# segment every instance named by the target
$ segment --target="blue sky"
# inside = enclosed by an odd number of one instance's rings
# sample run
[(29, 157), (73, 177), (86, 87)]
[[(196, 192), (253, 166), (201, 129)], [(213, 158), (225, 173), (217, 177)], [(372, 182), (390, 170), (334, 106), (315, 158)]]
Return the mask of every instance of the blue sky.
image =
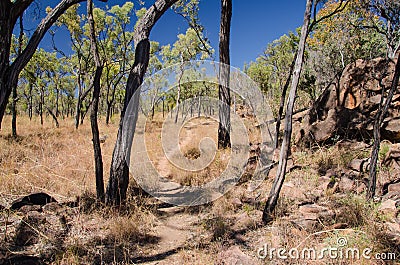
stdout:
[[(242, 68), (244, 64), (255, 60), (255, 58), (261, 54), (268, 43), (288, 32), (293, 31), (302, 24), (302, 20), (305, 7), (305, 0), (281, 0), (277, 1), (259, 0), (233, 0), (233, 9), (231, 33), (231, 64), (236, 67)], [(158, 22), (151, 34), (151, 39), (159, 42), (163, 45), (175, 42), (177, 34), (186, 32), (187, 24), (180, 16), (169, 10), (164, 15)], [(201, 22), (205, 27), (205, 34), (209, 39), (213, 48), (218, 52), (218, 41), (220, 10), (220, 0), (200, 0), (200, 12), (199, 14)], [(69, 42), (69, 38), (66, 32), (61, 31), (56, 34), (56, 44), (64, 50), (68, 50)], [(47, 35), (40, 47), (47, 49), (51, 48), (50, 39)], [(52, 0), (50, 1), (42, 1), (41, 8), (43, 11), (46, 5), (54, 6), (57, 1)], [(126, 1), (118, 0), (109, 0), (107, 5), (112, 6), (118, 4), (122, 4)], [(27, 28), (33, 28), (35, 23), (28, 19), (25, 22)], [(103, 6), (106, 5), (95, 0), (95, 6)], [(152, 4), (154, 0), (146, 0), (146, 5)], [(133, 0), (137, 9), (139, 5), (137, 0)], [(83, 12), (86, 4), (82, 3)]]

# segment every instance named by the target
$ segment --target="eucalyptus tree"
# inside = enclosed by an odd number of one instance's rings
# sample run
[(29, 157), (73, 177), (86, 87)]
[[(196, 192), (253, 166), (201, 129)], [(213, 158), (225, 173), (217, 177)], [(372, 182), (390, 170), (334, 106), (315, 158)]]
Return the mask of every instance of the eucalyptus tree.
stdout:
[(199, 59), (203, 60), (209, 58), (210, 54), (211, 47), (209, 43), (205, 39), (202, 32), (196, 32), (196, 30), (192, 28), (188, 28), (184, 34), (179, 34), (178, 39), (172, 46), (172, 48), (169, 44), (161, 48), (161, 53), (164, 65), (164, 66), (168, 66), (176, 64), (182, 65), (180, 73), (177, 78), (178, 78), (178, 85), (176, 94), (175, 98), (176, 106), (176, 111), (175, 122), (177, 122), (179, 112), (180, 108), (180, 104), (182, 99), (182, 81), (186, 71), (182, 68), (185, 62), (192, 60)]
[(284, 113), (284, 106), (286, 98), (286, 93), (289, 86), (293, 70), (295, 57), (299, 39), (298, 35), (290, 31), (289, 34), (282, 36), (268, 45), (263, 54), (247, 67), (246, 72), (253, 80), (257, 82), (264, 93), (268, 95), (268, 98), (272, 98), (272, 102), (270, 102), (273, 112), (276, 116), (276, 125), (275, 148), (278, 148), (281, 120)]
[(292, 127), (292, 114), (301, 71), (303, 65), (304, 53), (311, 17), (314, 0), (307, 0), (305, 13), (304, 14), (304, 20), (301, 32), (300, 40), (296, 57), (296, 61), (294, 69), (290, 92), (287, 106), (285, 124), (285, 132), (282, 144), (277, 174), (264, 209), (262, 219), (266, 224), (272, 220), (271, 215), (276, 205), (283, 182), (284, 181), (290, 144)]
[[(104, 71), (102, 79), (106, 87), (102, 95), (106, 108), (106, 124), (109, 124), (110, 118), (112, 115), (118, 90), (123, 90), (122, 86), (127, 77), (128, 71), (133, 63), (134, 52), (132, 48), (133, 34), (133, 26), (131, 29), (131, 19), (134, 15), (133, 4), (132, 2), (125, 2), (122, 6), (116, 5), (105, 11), (96, 7), (94, 10), (94, 21), (96, 21), (96, 36), (98, 36), (99, 55), (104, 63)], [(138, 10), (135, 15), (138, 16), (142, 11)]]
[[(18, 40), (13, 41), (12, 43), (12, 52), (11, 57), (14, 53), (15, 56), (21, 55), (24, 45), (26, 45), (26, 39), (24, 33), (23, 19), (23, 15), (19, 15), (19, 35)], [(17, 87), (18, 83), (14, 83), (12, 89), (12, 100), (11, 104), (12, 122), (12, 135), (15, 139), (17, 136), (17, 104), (18, 98)], [(12, 39), (12, 40), (16, 39), (15, 38), (13, 34)]]
[(134, 32), (135, 56), (133, 67), (131, 67), (125, 91), (124, 105), (121, 116), (117, 138), (113, 153), (110, 171), (110, 176), (106, 191), (106, 203), (110, 205), (119, 205), (125, 202), (127, 190), (129, 182), (129, 159), (125, 155), (129, 149), (134, 133), (135, 128), (133, 128), (128, 135), (123, 133), (124, 120), (125, 116), (125, 112), (130, 101), (133, 97), (135, 110), (132, 117), (130, 113), (128, 118), (133, 119), (132, 124), (136, 125), (139, 107), (139, 92), (135, 94), (141, 85), (149, 63), (150, 55), (150, 43), (149, 36), (152, 29), (159, 19), (177, 0), (156, 0), (154, 4), (149, 8), (136, 24)]
[(18, 19), (28, 8), (34, 1), (32, 0), (17, 0), (13, 1), (7, 0), (2, 0), (0, 3), (0, 43), (2, 44), (0, 47), (0, 127), (3, 118), (8, 100), (12, 91), (12, 89), (18, 81), (19, 75), (23, 69), (32, 57), (35, 52), (37, 47), (47, 31), (64, 12), (73, 5), (84, 0), (62, 0), (58, 2), (57, 6), (52, 9), (49, 9), (47, 15), (42, 20), (36, 28), (34, 32), (29, 39), (26, 46), (19, 56), (17, 56), (14, 61), (10, 62), (10, 54), (12, 35)]
[[(23, 95), (26, 101), (29, 116), (31, 119), (34, 111), (40, 116), (41, 123), (43, 126), (43, 114), (48, 111), (50, 115), (54, 114), (51, 106), (56, 106), (59, 97), (60, 77), (60, 67), (61, 65), (55, 53), (46, 52), (43, 48), (37, 50), (37, 51), (24, 69), (21, 74), (19, 85), (19, 94)], [(56, 119), (56, 117), (52, 117)]]
[[(287, 159), (289, 154), (292, 128), (292, 118), (294, 105), (297, 93), (297, 89), (299, 85), (299, 81), (303, 63), (307, 37), (318, 25), (341, 13), (353, 2), (349, 1), (340, 0), (327, 12), (318, 16), (317, 9), (317, 4), (321, 1), (315, 0), (308, 0), (304, 17), (304, 22), (301, 31), (301, 35), (296, 56), (293, 71), (293, 75), (291, 83), (291, 87), (288, 99), (285, 121), (285, 127), (282, 145), (279, 159), (279, 163), (276, 176), (265, 207), (263, 213), (263, 221), (266, 223), (272, 220), (272, 213), (276, 205), (283, 182), (285, 178)], [(311, 21), (311, 15), (314, 14), (313, 20)]]
[(75, 128), (78, 129), (80, 123), (82, 123), (91, 103), (87, 98), (92, 89), (90, 78), (94, 67), (92, 56), (90, 49), (90, 42), (87, 37), (87, 30), (85, 33), (84, 27), (87, 21), (84, 15), (78, 12), (79, 5), (75, 5), (66, 11), (59, 19), (56, 24), (59, 27), (65, 26), (68, 30), (70, 34), (71, 46), (73, 52), (69, 57), (72, 63), (75, 67), (73, 74), (75, 77), (77, 88), (76, 106), (75, 115)]
[(93, 140), (92, 138), (94, 154), (95, 166), (96, 185), (97, 199), (104, 202), (104, 192), (103, 169), (103, 164), (100, 141), (98, 123), (98, 114), (99, 100), (101, 89), (101, 78), (103, 70), (103, 63), (100, 58), (96, 37), (96, 33), (95, 26), (93, 11), (93, 0), (87, 0), (87, 16), (89, 31), (90, 46), (92, 52), (95, 65), (95, 75), (93, 81), (92, 108), (90, 117)]
[[(262, 219), (265, 224), (272, 220), (272, 213), (276, 206), (283, 183), (285, 179), (287, 162), (290, 150), (292, 127), (292, 119), (295, 102), (300, 81), (301, 73), (303, 67), (307, 38), (314, 27), (326, 19), (342, 11), (347, 6), (348, 2), (343, 0), (339, 0), (339, 5), (326, 15), (317, 18), (317, 6), (320, 1), (318, 0), (307, 0), (303, 23), (301, 29), (300, 38), (295, 57), (294, 66), (292, 70), (291, 84), (286, 107), (286, 111), (284, 133), (280, 153), (279, 162), (275, 179), (267, 200), (263, 213)], [(311, 21), (312, 14), (314, 14), (313, 20)]]
[[(377, 31), (366, 25), (367, 20), (374, 24), (381, 24), (381, 20), (369, 10), (363, 7), (363, 0), (354, 0), (352, 1), (347, 1), (348, 3), (343, 10), (319, 22), (315, 27), (307, 42), (308, 46), (309, 58), (307, 63), (313, 71), (316, 78), (317, 85), (323, 89), (333, 83), (338, 87), (339, 81), (344, 68), (349, 64), (359, 59), (370, 59), (385, 55), (385, 50), (384, 39)], [(330, 1), (323, 6), (317, 14), (317, 18), (327, 16), (340, 6), (342, 2)]]
[(364, 19), (364, 27), (372, 28), (373, 29), (384, 37), (386, 42), (387, 57), (393, 59), (396, 57), (396, 53), (400, 50), (400, 2), (396, 0), (357, 0), (362, 2), (364, 8), (373, 15)]
[[(298, 34), (291, 32), (287, 33), (289, 34), (285, 34), (268, 44), (262, 54), (256, 58), (256, 61), (251, 63), (245, 67), (246, 73), (255, 81), (259, 84), (261, 90), (270, 97), (278, 99), (281, 94), (281, 90), (285, 83), (290, 72), (290, 67), (296, 53), (299, 39)], [(273, 108), (276, 113), (276, 106)]]

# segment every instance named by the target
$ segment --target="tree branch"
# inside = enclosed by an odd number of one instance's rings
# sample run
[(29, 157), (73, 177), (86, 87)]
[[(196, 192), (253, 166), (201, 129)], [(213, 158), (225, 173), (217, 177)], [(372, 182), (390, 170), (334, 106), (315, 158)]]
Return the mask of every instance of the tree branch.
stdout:
[(206, 44), (204, 40), (201, 36), (200, 34), (201, 30), (199, 26), (194, 23), (186, 16), (180, 12), (175, 12), (184, 18), (192, 29), (194, 30), (203, 47), (202, 50), (203, 51), (207, 53), (211, 58), (212, 56), (212, 52), (208, 49)]
[[(348, 1), (340, 0), (339, 4), (333, 12), (331, 13), (313, 21), (309, 27), (308, 34), (312, 31), (314, 26), (315, 26), (322, 21), (331, 17), (338, 13), (342, 12), (346, 7), (350, 1)], [(343, 4), (344, 2), (344, 6)]]
[(23, 13), (33, 1), (34, 0), (16, 0), (12, 5), (11, 11), (10, 14), (12, 22), (13, 22), (12, 25), (14, 25), (18, 17), (22, 15)]
[[(73, 5), (85, 0), (62, 0), (41, 22), (36, 29), (29, 41), (26, 47), (23, 51), (20, 56), (17, 57), (10, 67), (10, 77), (14, 83), (17, 79), (19, 74), (29, 61), (35, 52), (40, 42), (43, 38), (48, 29), (52, 26), (55, 22), (67, 9)], [(24, 3), (29, 2), (28, 0), (19, 0)]]

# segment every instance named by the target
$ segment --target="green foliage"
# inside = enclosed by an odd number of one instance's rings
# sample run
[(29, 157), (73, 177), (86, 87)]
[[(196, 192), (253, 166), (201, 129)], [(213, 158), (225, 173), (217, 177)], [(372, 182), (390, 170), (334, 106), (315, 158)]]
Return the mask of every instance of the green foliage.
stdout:
[[(196, 59), (207, 59), (209, 56), (207, 52), (203, 49), (201, 40), (199, 39), (195, 30), (191, 28), (188, 28), (185, 34), (178, 34), (178, 40), (172, 45), (174, 46), (169, 45), (163, 46), (161, 52), (163, 60), (165, 65), (169, 65), (179, 63), (183, 61), (188, 61)], [(207, 48), (211, 50), (211, 47), (207, 42)], [(201, 38), (204, 38), (202, 34), (203, 33), (199, 33)]]
[[(383, 22), (370, 10), (365, 8), (363, 0), (349, 1), (342, 12), (329, 16), (332, 12), (338, 8), (340, 1), (330, 0), (328, 1), (320, 1), (321, 7), (316, 15), (317, 19), (326, 16), (328, 17), (315, 25), (308, 39), (305, 54), (305, 61), (299, 86), (299, 98), (296, 102), (296, 108), (301, 109), (310, 105), (322, 92), (330, 84), (338, 80), (345, 66), (358, 59), (368, 59), (383, 56), (385, 52), (385, 40), (379, 32), (371, 26), (367, 25), (366, 20), (378, 26)], [(277, 113), (282, 89), (289, 75), (291, 64), (298, 45), (299, 36), (298, 32), (282, 36), (268, 45), (263, 55), (259, 56), (256, 60), (245, 67), (245, 72), (256, 82), (271, 101), (272, 112)]]
[[(344, 10), (322, 21), (317, 24), (308, 41), (310, 56), (308, 63), (309, 67), (313, 69), (315, 77), (317, 75), (317, 84), (323, 89), (339, 75), (348, 64), (358, 59), (370, 59), (384, 55), (385, 49), (384, 38), (375, 30), (365, 26), (365, 20), (373, 20), (379, 24), (378, 18), (364, 8), (361, 0), (356, 0), (348, 3)], [(326, 2), (317, 15), (317, 18), (329, 15), (337, 8), (340, 3), (332, 0)]]
[(386, 157), (386, 156), (388, 153), (390, 149), (391, 144), (385, 141), (386, 142), (382, 142), (380, 146), (378, 157), (379, 157), (379, 161), (383, 161)]
[(373, 29), (377, 32), (382, 35), (386, 42), (387, 53), (386, 54), (388, 58), (394, 58), (396, 53), (400, 48), (400, 2), (397, 0), (360, 0), (363, 4), (363, 8), (367, 10), (371, 13), (371, 16), (366, 18), (362, 22), (365, 26)]
[(289, 75), (291, 65), (293, 61), (296, 51), (299, 39), (299, 36), (295, 33), (291, 32), (287, 35), (285, 34), (278, 39), (267, 45), (267, 47), (263, 55), (259, 56), (256, 60), (245, 67), (245, 71), (253, 80), (259, 84), (260, 88), (268, 97), (272, 99), (271, 103), (274, 114), (278, 113), (281, 92)]
[[(209, 58), (209, 51), (214, 52), (209, 43), (205, 39), (202, 32), (196, 32), (196, 30), (192, 28), (188, 28), (185, 34), (179, 34), (176, 42), (172, 46), (168, 44), (168, 45), (161, 47), (160, 55), (162, 59), (163, 66), (166, 67), (177, 64), (181, 64), (187, 61), (194, 60), (203, 60)], [(185, 70), (180, 77), (180, 83), (183, 88), (180, 98), (182, 100), (196, 96), (208, 94), (209, 95), (211, 85), (207, 85), (202, 82), (191, 83), (189, 80), (203, 79), (201, 71)], [(177, 97), (177, 92), (175, 88), (168, 94), (167, 99), (170, 103), (174, 103)]]

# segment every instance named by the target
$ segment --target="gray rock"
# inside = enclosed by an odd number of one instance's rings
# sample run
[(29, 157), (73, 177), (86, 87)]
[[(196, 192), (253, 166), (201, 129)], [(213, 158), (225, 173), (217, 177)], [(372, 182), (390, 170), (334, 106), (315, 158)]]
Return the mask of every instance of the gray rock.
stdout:
[(30, 212), (27, 213), (27, 214), (22, 220), (18, 226), (16, 230), (16, 233), (14, 241), (17, 246), (27, 246), (35, 244), (39, 242), (39, 240), (38, 227), (42, 224), (46, 222), (46, 218), (38, 212), (34, 211)]
[(218, 254), (217, 260), (217, 264), (224, 265), (247, 265), (256, 264), (256, 261), (252, 258), (241, 251), (241, 249), (237, 246), (232, 246), (226, 250), (222, 251)]
[(342, 177), (339, 183), (339, 190), (346, 193), (353, 192), (354, 192), (355, 185), (355, 181), (347, 177)]
[(400, 193), (400, 181), (399, 183), (391, 184), (388, 186), (388, 190), (389, 194), (391, 192), (395, 192)]

